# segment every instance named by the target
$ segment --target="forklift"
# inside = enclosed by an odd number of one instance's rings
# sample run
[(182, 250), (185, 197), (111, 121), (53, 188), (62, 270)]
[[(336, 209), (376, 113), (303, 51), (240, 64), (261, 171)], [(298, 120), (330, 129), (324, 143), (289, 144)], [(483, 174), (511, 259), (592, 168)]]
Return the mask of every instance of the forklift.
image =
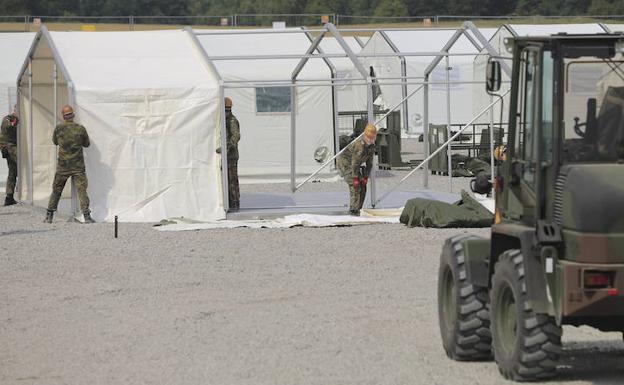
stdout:
[[(569, 33), (542, 37), (513, 37), (505, 40), (505, 45), (513, 60), (509, 106), (509, 127), (506, 157), (499, 166), (492, 182), (495, 195), (495, 215), (489, 239), (463, 234), (446, 240), (441, 253), (438, 280), (438, 314), (443, 347), (450, 358), (465, 361), (494, 359), (502, 375), (509, 380), (534, 381), (555, 377), (562, 350), (562, 325), (587, 325), (606, 332), (624, 332), (624, 34), (569, 35)], [(486, 72), (486, 90), (494, 96), (500, 90), (502, 76), (499, 58), (490, 58)]]

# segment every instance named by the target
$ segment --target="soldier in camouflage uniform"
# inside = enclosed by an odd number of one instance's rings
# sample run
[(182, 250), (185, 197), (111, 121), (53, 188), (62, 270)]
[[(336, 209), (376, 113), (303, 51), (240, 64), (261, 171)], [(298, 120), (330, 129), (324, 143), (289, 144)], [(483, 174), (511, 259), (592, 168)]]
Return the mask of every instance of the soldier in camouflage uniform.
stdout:
[(73, 110), (71, 106), (64, 106), (62, 110), (62, 115), (65, 122), (56, 126), (53, 135), (53, 143), (58, 146), (58, 155), (57, 168), (53, 184), (53, 190), (50, 197), (45, 223), (52, 223), (53, 215), (56, 210), (64, 187), (68, 178), (72, 177), (77, 187), (81, 210), (84, 215), (85, 224), (94, 222), (90, 215), (89, 202), (89, 198), (87, 192), (88, 181), (86, 176), (83, 152), (83, 147), (88, 147), (90, 143), (85, 127), (73, 122), (74, 114)]
[(12, 113), (3, 118), (0, 129), (0, 149), (3, 158), (6, 158), (9, 172), (6, 184), (6, 196), (4, 206), (12, 205), (17, 203), (13, 197), (16, 184), (17, 174), (17, 129), (18, 119), (15, 107)]
[[(232, 112), (232, 99), (225, 97), (226, 128), (227, 154), (228, 180), (228, 198), (230, 211), (238, 211), (240, 207), (240, 197), (238, 175), (238, 170), (237, 166), (239, 157), (238, 147), (238, 143), (240, 139), (240, 131), (239, 122)], [(221, 154), (221, 148), (219, 147), (216, 152)]]
[[(366, 194), (366, 187), (373, 163), (373, 159), (375, 152), (375, 142), (377, 131), (376, 127), (369, 123), (365, 128), (362, 136), (356, 139), (346, 147), (342, 153), (337, 158), (337, 166), (346, 183), (349, 185), (350, 197), (350, 214), (358, 216), (363, 205)], [(361, 167), (364, 162), (365, 166)]]

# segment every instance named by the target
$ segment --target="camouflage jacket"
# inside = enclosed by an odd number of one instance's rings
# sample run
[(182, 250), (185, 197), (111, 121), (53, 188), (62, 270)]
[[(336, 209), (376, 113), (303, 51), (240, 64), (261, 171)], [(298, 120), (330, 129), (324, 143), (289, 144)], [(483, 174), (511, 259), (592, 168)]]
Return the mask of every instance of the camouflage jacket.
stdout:
[(364, 162), (366, 165), (362, 176), (368, 177), (372, 168), (375, 151), (375, 144), (367, 145), (363, 138), (358, 138), (347, 146), (342, 153), (338, 157), (337, 161), (341, 171), (351, 173), (352, 176), (358, 176), (360, 167)]
[(85, 166), (82, 148), (90, 145), (89, 137), (84, 126), (78, 124), (73, 122), (65, 122), (56, 126), (53, 135), (53, 143), (59, 146), (58, 152), (57, 173), (72, 173), (85, 172)]
[(238, 147), (238, 143), (241, 137), (239, 123), (237, 119), (231, 112), (226, 112), (226, 122), (227, 144), (227, 159), (239, 159)]
[(17, 118), (14, 114), (10, 114), (3, 118), (0, 129), (0, 149), (4, 149), (11, 145), (16, 146), (17, 144)]

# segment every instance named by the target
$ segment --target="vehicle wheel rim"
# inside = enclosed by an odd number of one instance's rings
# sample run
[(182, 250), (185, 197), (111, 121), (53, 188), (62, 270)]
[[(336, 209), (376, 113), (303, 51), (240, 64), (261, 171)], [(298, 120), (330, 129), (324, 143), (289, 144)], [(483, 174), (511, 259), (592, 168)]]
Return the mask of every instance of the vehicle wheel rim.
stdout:
[(498, 318), (497, 322), (499, 338), (501, 345), (507, 354), (510, 354), (514, 349), (516, 343), (517, 333), (517, 307), (513, 291), (507, 284), (500, 294), (497, 308)]
[(454, 327), (456, 315), (456, 288), (451, 269), (447, 267), (444, 273), (443, 294), (442, 292), (443, 299), (443, 303), (444, 323), (447, 330), (451, 330)]

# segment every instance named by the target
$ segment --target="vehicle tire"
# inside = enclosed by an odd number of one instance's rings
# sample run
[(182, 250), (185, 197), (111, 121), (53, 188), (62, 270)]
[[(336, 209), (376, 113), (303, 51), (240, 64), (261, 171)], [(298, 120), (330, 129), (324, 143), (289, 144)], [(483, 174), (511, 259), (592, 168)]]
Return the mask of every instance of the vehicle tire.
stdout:
[(501, 373), (505, 378), (516, 381), (532, 381), (550, 378), (556, 375), (556, 368), (561, 352), (561, 338), (562, 330), (553, 317), (546, 314), (536, 314), (532, 309), (527, 298), (524, 258), (520, 250), (508, 250), (501, 255), (495, 267), (490, 294), (490, 309), (492, 340), (495, 360)]
[(462, 361), (491, 359), (491, 336), (489, 328), (489, 298), (487, 289), (472, 285), (467, 280), (466, 262), (462, 244), (465, 239), (476, 238), (471, 236), (458, 236), (446, 240), (441, 254), (438, 278), (438, 304), (439, 324), (444, 348), (449, 358)]

